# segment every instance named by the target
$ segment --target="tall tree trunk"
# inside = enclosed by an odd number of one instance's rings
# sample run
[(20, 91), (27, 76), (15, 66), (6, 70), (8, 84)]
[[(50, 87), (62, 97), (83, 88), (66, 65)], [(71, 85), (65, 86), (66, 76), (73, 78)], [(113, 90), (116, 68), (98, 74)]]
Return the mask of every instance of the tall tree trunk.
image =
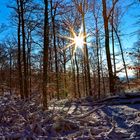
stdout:
[(28, 79), (27, 70), (27, 64), (26, 60), (27, 62), (26, 55), (26, 51), (25, 36), (25, 23), (24, 14), (25, 10), (24, 9), (24, 5), (23, 0), (20, 0), (21, 12), (21, 21), (22, 27), (21, 25), (22, 31), (22, 45), (23, 49), (22, 47), (23, 51), (23, 67), (24, 65), (23, 72), (24, 70), (23, 75), (23, 81), (24, 85), (23, 83), (24, 87), (24, 97), (27, 98), (28, 98), (28, 82), (27, 77)]
[(90, 70), (89, 61), (88, 54), (88, 50), (86, 42), (86, 33), (85, 18), (85, 13), (87, 12), (88, 2), (87, 0), (83, 0), (83, 1), (79, 3), (77, 0), (74, 0), (74, 2), (76, 6), (78, 11), (81, 15), (83, 28), (84, 42), (85, 42), (84, 45), (84, 66), (85, 64), (84, 68), (85, 72), (84, 71), (85, 75), (85, 83), (86, 95), (88, 95), (92, 96), (91, 85)]
[[(84, 55), (84, 61), (83, 70), (83, 74), (84, 78), (83, 81), (84, 79), (85, 91), (85, 95), (88, 96), (89, 95), (88, 90), (88, 80), (87, 73), (86, 60)], [(84, 52), (85, 52), (85, 51), (84, 50)]]
[[(75, 54), (72, 53), (74, 52), (71, 53), (73, 54), (72, 56), (71, 54), (71, 58), (72, 70), (72, 80), (73, 84), (72, 82), (73, 88), (73, 93), (75, 99), (77, 97), (76, 88), (76, 82), (75, 69), (75, 62), (73, 56)], [(74, 51), (73, 48), (72, 51), (73, 51)]]
[(84, 94), (83, 94), (86, 98), (87, 94), (87, 88), (86, 83), (87, 83), (85, 79), (85, 70), (83, 62), (81, 63), (82, 71), (82, 80), (83, 90)]
[(125, 62), (123, 51), (123, 50), (120, 38), (117, 31), (113, 25), (113, 28), (117, 37), (119, 44), (121, 52), (123, 63), (125, 71), (127, 81), (128, 85), (129, 90), (130, 89), (129, 80), (128, 76), (127, 69)]
[[(63, 66), (64, 70), (64, 91), (66, 95), (67, 98), (67, 89), (66, 91), (67, 87), (67, 80), (66, 76), (67, 78), (66, 67), (66, 58), (64, 58), (64, 62)], [(64, 55), (64, 57), (65, 57), (65, 56)]]
[[(66, 95), (67, 98), (67, 89), (66, 91), (67, 87), (67, 79), (66, 66), (66, 50), (63, 50), (63, 55), (64, 53), (63, 58), (63, 62), (64, 76), (64, 91)], [(63, 41), (63, 47), (65, 44), (63, 39)]]
[(102, 0), (103, 10), (103, 16), (104, 24), (105, 38), (105, 46), (106, 52), (107, 62), (109, 74), (109, 83), (110, 93), (113, 94), (114, 92), (114, 78), (112, 68), (111, 57), (110, 53), (109, 38), (109, 31), (108, 22), (107, 9), (106, 4), (106, 0)]
[[(104, 97), (106, 93), (105, 79), (103, 69), (103, 64), (102, 55), (102, 51), (100, 47), (100, 57), (101, 65), (100, 66), (102, 78), (103, 89)], [(101, 46), (101, 42), (99, 37), (99, 46)]]
[(77, 85), (78, 97), (81, 98), (80, 88), (79, 75), (79, 68), (77, 58), (76, 52), (75, 55), (75, 61), (77, 73), (76, 79), (77, 77)]
[(18, 12), (18, 28), (17, 32), (18, 40), (18, 76), (20, 91), (20, 95), (23, 100), (24, 96), (23, 93), (24, 95), (23, 90), (23, 79), (22, 72), (21, 57), (21, 39), (20, 34), (21, 30), (20, 25), (21, 27), (21, 18), (20, 5), (19, 0), (17, 0)]
[[(84, 46), (84, 55), (85, 59), (84, 57), (85, 61), (86, 70), (88, 70), (84, 73), (86, 73), (85, 76), (87, 76), (87, 81), (88, 79), (87, 83), (88, 81), (88, 93), (89, 91), (88, 95), (92, 96), (91, 85), (90, 71), (89, 61), (88, 52), (87, 44), (85, 43)], [(85, 20), (85, 16), (84, 18), (85, 14), (83, 13), (82, 12), (82, 17), (83, 31), (84, 37), (85, 35), (84, 42), (87, 42), (86, 39), (86, 33)]]
[(99, 56), (100, 58), (99, 53), (99, 36), (98, 25), (98, 21), (96, 17), (95, 21), (96, 27), (96, 41), (97, 55), (97, 62), (98, 76), (98, 99), (100, 99), (100, 60)]
[[(114, 23), (114, 8), (112, 12), (112, 18), (111, 16), (112, 20), (111, 23), (112, 21), (111, 26), (112, 30), (111, 28), (112, 41), (112, 45), (113, 55), (113, 60), (114, 72), (114, 76), (116, 76), (116, 68), (115, 55), (115, 49), (114, 36), (114, 31), (113, 27)], [(114, 1), (115, 0), (113, 0), (113, 1)]]
[(53, 38), (53, 42), (55, 54), (55, 69), (56, 77), (56, 81), (57, 89), (56, 87), (57, 91), (57, 99), (59, 100), (60, 99), (59, 92), (59, 82), (58, 69), (58, 65), (57, 54), (56, 41), (56, 34), (55, 27), (56, 29), (55, 24), (55, 22), (56, 8), (54, 10), (54, 14), (53, 11), (52, 0), (50, 1), (51, 3), (51, 14), (52, 24)]
[(31, 31), (28, 32), (27, 43), (27, 70), (28, 76), (28, 80), (29, 84), (28, 82), (29, 86), (28, 84), (29, 96), (31, 93), (31, 84), (32, 80), (31, 75), (31, 46), (32, 42)]
[(48, 108), (47, 99), (48, 95), (47, 97), (47, 93), (48, 77), (48, 55), (49, 39), (49, 25), (48, 10), (48, 0), (44, 0), (45, 7), (44, 16), (44, 40), (43, 55), (43, 105), (44, 109), (47, 109)]

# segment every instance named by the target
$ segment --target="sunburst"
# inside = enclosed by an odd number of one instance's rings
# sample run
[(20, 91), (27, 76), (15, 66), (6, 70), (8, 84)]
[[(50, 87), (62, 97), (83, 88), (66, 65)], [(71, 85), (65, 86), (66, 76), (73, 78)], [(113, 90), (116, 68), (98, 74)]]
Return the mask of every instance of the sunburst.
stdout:
[(76, 51), (80, 49), (84, 54), (84, 50), (82, 49), (84, 49), (84, 45), (88, 43), (85, 41), (85, 40), (88, 35), (85, 35), (85, 33), (83, 31), (82, 25), (80, 29), (80, 30), (78, 34), (78, 36), (76, 33), (73, 28), (69, 27), (70, 29), (69, 30), (71, 34), (71, 37), (65, 36), (58, 35), (60, 36), (58, 37), (64, 38), (70, 41), (70, 43), (62, 49), (60, 50), (66, 50), (67, 48), (71, 48), (72, 47), (73, 48), (72, 55), (72, 59), (74, 55), (75, 55)]

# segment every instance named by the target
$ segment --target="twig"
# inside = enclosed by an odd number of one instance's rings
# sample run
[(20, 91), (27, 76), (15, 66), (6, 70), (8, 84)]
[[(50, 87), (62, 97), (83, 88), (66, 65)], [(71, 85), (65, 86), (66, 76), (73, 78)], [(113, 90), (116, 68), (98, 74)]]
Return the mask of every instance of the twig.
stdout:
[(102, 108), (103, 107), (105, 106), (103, 105), (101, 106), (100, 106), (82, 115), (77, 115), (70, 118), (71, 119), (80, 119), (84, 118), (88, 116), (97, 110)]

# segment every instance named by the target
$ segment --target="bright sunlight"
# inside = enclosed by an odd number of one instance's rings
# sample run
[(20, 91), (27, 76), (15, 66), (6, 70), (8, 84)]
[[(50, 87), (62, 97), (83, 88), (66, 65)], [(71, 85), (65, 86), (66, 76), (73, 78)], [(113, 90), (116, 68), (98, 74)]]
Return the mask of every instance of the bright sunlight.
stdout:
[(71, 37), (65, 36), (58, 35), (60, 36), (58, 37), (64, 38), (71, 41), (70, 42), (70, 43), (62, 49), (61, 50), (61, 51), (71, 47), (73, 48), (72, 55), (74, 56), (76, 52), (78, 49), (78, 48), (82, 50), (83, 54), (84, 53), (83, 49), (85, 44), (86, 44), (88, 43), (83, 40), (88, 36), (86, 34), (85, 36), (83, 32), (82, 25), (79, 31), (78, 36), (76, 33), (73, 28), (69, 27), (71, 29), (69, 30), (70, 32)]
[(82, 49), (84, 44), (84, 40), (83, 36), (75, 36), (75, 38), (74, 39), (76, 48), (78, 48)]

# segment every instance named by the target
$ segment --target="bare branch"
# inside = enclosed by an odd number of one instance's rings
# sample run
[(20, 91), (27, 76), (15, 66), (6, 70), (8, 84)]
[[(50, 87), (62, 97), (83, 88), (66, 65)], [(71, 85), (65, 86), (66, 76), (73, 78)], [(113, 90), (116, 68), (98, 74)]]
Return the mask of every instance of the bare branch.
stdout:
[(113, 5), (109, 12), (107, 19), (108, 18), (109, 19), (111, 15), (112, 11), (113, 11), (115, 6), (119, 0), (115, 0), (113, 3)]

